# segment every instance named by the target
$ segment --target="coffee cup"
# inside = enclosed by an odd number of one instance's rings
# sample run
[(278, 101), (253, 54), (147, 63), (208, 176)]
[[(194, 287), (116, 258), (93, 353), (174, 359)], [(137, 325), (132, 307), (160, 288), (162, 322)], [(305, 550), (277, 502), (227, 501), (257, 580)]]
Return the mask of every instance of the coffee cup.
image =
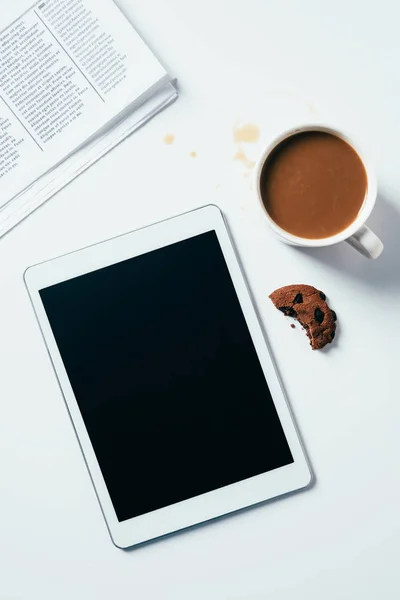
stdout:
[[(342, 132), (325, 125), (306, 125), (288, 130), (275, 137), (265, 148), (256, 164), (254, 171), (254, 188), (266, 219), (270, 227), (280, 240), (291, 245), (306, 247), (317, 247), (328, 246), (345, 241), (366, 257), (374, 259), (378, 258), (383, 250), (383, 245), (380, 239), (367, 227), (366, 222), (374, 207), (377, 197), (377, 182), (374, 170), (367, 155), (355, 142)], [(358, 158), (364, 168), (363, 172), (365, 177), (365, 193), (354, 219), (341, 230), (330, 234), (325, 237), (308, 237), (288, 231), (274, 220), (270, 214), (265, 196), (265, 180), (268, 176), (268, 166), (280, 148), (292, 141), (293, 136), (299, 136), (295, 139), (301, 140), (299, 134), (311, 134), (317, 132), (321, 134), (328, 134), (345, 143), (348, 152), (353, 154), (353, 165)], [(307, 185), (301, 190), (303, 199), (307, 193)], [(287, 196), (291, 193), (287, 188), (284, 192)], [(285, 165), (286, 173), (290, 165)], [(308, 169), (312, 169), (312, 161)]]

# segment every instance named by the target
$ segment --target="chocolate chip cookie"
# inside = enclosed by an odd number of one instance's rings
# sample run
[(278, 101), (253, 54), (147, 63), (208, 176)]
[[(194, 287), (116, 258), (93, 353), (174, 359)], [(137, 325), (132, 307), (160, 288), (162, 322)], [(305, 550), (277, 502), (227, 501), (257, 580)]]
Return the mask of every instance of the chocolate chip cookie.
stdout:
[(304, 328), (309, 338), (312, 349), (321, 349), (327, 344), (332, 342), (335, 336), (337, 317), (335, 311), (331, 310), (327, 304), (325, 294), (312, 286), (302, 284), (286, 286), (275, 290), (269, 297), (275, 306), (287, 316), (295, 318)]

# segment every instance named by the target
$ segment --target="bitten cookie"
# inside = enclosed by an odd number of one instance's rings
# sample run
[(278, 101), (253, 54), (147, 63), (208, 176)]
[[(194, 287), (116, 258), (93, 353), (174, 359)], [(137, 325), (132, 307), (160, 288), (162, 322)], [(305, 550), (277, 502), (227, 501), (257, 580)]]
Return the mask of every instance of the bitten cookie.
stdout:
[(326, 301), (326, 297), (324, 293), (311, 286), (302, 284), (286, 286), (275, 290), (269, 297), (275, 306), (287, 316), (295, 318), (304, 328), (309, 338), (312, 349), (322, 349), (326, 344), (331, 343), (335, 336), (336, 324), (337, 317), (335, 311), (331, 310)]

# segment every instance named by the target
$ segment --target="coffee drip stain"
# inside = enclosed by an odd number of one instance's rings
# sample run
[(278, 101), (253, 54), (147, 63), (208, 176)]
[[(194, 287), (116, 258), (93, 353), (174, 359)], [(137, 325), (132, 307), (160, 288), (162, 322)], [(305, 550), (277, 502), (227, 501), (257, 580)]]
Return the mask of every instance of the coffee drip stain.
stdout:
[(174, 143), (175, 139), (175, 135), (173, 134), (166, 134), (163, 139), (164, 143), (167, 145), (171, 145)]
[(246, 155), (242, 147), (240, 146), (239, 145), (237, 151), (233, 157), (234, 160), (241, 161), (247, 169), (252, 169), (255, 165), (255, 161), (251, 161)]
[(239, 144), (242, 143), (254, 143), (258, 142), (260, 135), (260, 130), (258, 126), (252, 123), (248, 123), (241, 126), (237, 125), (234, 125), (233, 130), (233, 135), (235, 143)]
[(256, 163), (247, 156), (243, 146), (243, 144), (254, 144), (258, 142), (260, 137), (260, 129), (256, 124), (252, 123), (241, 124), (235, 123), (232, 130), (234, 141), (237, 147), (236, 152), (233, 157), (233, 160), (242, 162), (246, 170), (243, 174), (244, 177), (248, 177), (251, 171), (254, 167)]

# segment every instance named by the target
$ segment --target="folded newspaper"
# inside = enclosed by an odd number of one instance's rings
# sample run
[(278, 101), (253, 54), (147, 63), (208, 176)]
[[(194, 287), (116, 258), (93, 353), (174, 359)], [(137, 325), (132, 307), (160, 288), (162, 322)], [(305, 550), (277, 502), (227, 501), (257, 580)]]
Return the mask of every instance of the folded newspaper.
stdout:
[(42, 0), (34, 5), (28, 0), (1, 0), (0, 29), (0, 237), (117, 144), (176, 99), (177, 90), (166, 71), (112, 0)]

